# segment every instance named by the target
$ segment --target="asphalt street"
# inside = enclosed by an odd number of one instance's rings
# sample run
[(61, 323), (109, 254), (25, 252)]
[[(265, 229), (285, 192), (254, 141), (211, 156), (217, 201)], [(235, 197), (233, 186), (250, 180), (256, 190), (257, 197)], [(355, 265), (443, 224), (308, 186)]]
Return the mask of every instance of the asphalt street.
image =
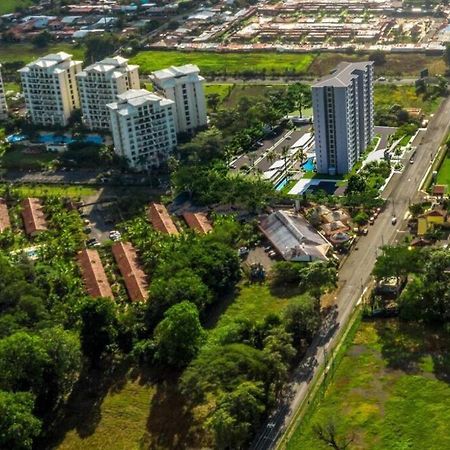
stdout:
[[(340, 330), (347, 324), (357, 303), (361, 296), (364, 287), (369, 281), (379, 248), (386, 244), (395, 242), (401, 239), (409, 206), (419, 195), (420, 185), (430, 165), (431, 160), (449, 130), (450, 124), (450, 98), (446, 98), (423, 134), (418, 145), (414, 163), (405, 162), (405, 171), (392, 177), (383, 194), (387, 202), (386, 208), (379, 216), (367, 235), (358, 241), (358, 250), (353, 251), (342, 266), (339, 273), (339, 283), (341, 287), (337, 294), (335, 316), (326, 322), (311, 346), (304, 360), (295, 372), (283, 398), (279, 399), (277, 406), (257, 435), (251, 448), (256, 450), (274, 449), (280, 437), (305, 399), (312, 381), (318, 376), (328, 353), (337, 343)], [(391, 223), (394, 214), (398, 220), (395, 226)]]

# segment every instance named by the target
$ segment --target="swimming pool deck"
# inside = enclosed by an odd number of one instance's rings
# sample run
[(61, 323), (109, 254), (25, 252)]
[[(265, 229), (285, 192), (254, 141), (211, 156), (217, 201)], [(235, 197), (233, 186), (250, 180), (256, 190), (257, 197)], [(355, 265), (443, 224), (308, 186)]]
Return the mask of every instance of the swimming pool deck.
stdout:
[(343, 180), (335, 179), (331, 179), (325, 178), (327, 179), (315, 178), (309, 179), (303, 178), (298, 181), (293, 188), (289, 191), (288, 195), (297, 195), (302, 194), (311, 187), (316, 186), (322, 182), (336, 183)]

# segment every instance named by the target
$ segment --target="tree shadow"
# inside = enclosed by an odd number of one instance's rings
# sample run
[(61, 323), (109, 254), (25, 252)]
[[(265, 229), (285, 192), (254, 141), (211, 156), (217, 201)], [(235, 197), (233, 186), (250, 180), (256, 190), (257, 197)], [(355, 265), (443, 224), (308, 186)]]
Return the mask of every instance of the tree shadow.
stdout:
[(203, 326), (207, 329), (211, 329), (215, 327), (220, 319), (224, 313), (228, 308), (236, 299), (239, 296), (240, 288), (237, 286), (230, 292), (222, 297), (214, 303), (206, 308), (202, 314), (202, 318), (201, 316)]
[(201, 423), (196, 426), (194, 417), (192, 413), (193, 407), (182, 394), (179, 389), (178, 378), (175, 374), (166, 373), (165, 379), (158, 384), (150, 405), (150, 409), (146, 427), (148, 434), (148, 442), (145, 442), (145, 447), (152, 450), (164, 448), (171, 449), (179, 449), (194, 448), (198, 447), (199, 437), (201, 429)]
[(375, 320), (375, 325), (381, 346), (381, 353), (386, 362), (388, 367), (394, 370), (400, 370), (409, 374), (415, 374), (423, 372), (422, 363), (427, 356), (431, 357), (433, 365), (431, 371), (437, 379), (449, 383), (450, 381), (450, 334), (441, 327), (429, 326), (415, 322), (403, 322), (397, 319), (390, 319), (386, 320)]
[(83, 369), (78, 380), (64, 406), (60, 408), (58, 414), (52, 418), (47, 434), (36, 446), (37, 449), (46, 449), (57, 448), (64, 439), (67, 432), (75, 429), (81, 438), (86, 438), (94, 433), (101, 419), (101, 406), (105, 398), (110, 391), (117, 392), (123, 388), (127, 381), (127, 375), (130, 366), (127, 361), (122, 361), (112, 366), (110, 361), (104, 364), (100, 367)]

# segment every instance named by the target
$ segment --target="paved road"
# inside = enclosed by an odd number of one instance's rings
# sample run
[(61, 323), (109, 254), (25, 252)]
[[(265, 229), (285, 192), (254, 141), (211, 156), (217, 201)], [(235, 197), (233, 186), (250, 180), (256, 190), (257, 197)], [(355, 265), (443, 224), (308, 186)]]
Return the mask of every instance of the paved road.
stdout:
[[(339, 332), (348, 321), (369, 279), (380, 246), (401, 239), (409, 203), (419, 196), (418, 189), (430, 165), (430, 156), (435, 154), (450, 126), (450, 98), (447, 98), (430, 122), (428, 129), (418, 145), (414, 164), (406, 163), (404, 173), (393, 176), (382, 196), (387, 200), (387, 206), (384, 212), (380, 214), (376, 222), (370, 229), (369, 234), (358, 241), (358, 250), (351, 254), (340, 270), (339, 277), (342, 286), (337, 295), (336, 301), (337, 305), (336, 316), (325, 324), (311, 346), (303, 363), (295, 372), (285, 397), (280, 400), (275, 410), (261, 429), (252, 445), (253, 450), (272, 449), (304, 400), (311, 384), (311, 380), (315, 379), (324, 363), (326, 351), (332, 348), (336, 343)], [(396, 227), (391, 222), (393, 213), (399, 219)]]

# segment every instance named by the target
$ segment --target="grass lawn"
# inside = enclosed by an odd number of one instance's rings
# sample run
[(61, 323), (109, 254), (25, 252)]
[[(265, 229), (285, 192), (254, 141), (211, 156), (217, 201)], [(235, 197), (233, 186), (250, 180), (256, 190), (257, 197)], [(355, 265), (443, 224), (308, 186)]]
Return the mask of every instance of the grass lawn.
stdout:
[[(441, 74), (445, 74), (446, 68), (443, 58), (439, 56), (430, 56), (419, 53), (413, 54), (386, 54), (386, 62), (384, 65), (375, 67), (375, 75), (380, 76), (399, 77), (403, 76), (412, 77), (418, 77), (420, 72), (423, 68), (427, 67), (432, 75)], [(307, 73), (316, 76), (322, 76), (327, 74), (338, 64), (343, 61), (359, 61), (368, 59), (369, 55), (330, 53), (321, 53), (312, 63)]]
[(449, 191), (450, 187), (450, 155), (448, 152), (447, 155), (445, 159), (444, 159), (438, 172), (436, 183), (437, 184), (446, 184)]
[[(26, 43), (22, 44), (12, 43), (14, 44), (6, 43), (2, 43), (0, 46), (0, 63), (8, 63), (21, 62), (25, 64), (39, 57), (52, 53), (63, 51), (73, 55), (75, 59), (83, 60), (84, 56), (84, 49), (80, 46), (75, 46), (65, 43), (54, 44), (44, 48), (35, 48), (32, 44)], [(4, 1), (0, 0), (0, 4)]]
[(26, 153), (20, 148), (7, 151), (3, 156), (1, 163), (2, 166), (7, 169), (30, 170), (43, 168), (48, 167), (53, 160), (57, 159), (57, 155), (53, 153), (48, 152), (32, 153)]
[(4, 84), (5, 92), (7, 92), (11, 91), (15, 93), (19, 92), (21, 90), (20, 85), (19, 83), (11, 82), (5, 82)]
[(234, 89), (234, 85), (230, 83), (224, 83), (222, 84), (205, 84), (205, 95), (207, 96), (212, 94), (216, 94), (218, 95), (220, 99), (220, 103), (222, 103), (230, 94), (233, 90)]
[(31, 5), (32, 1), (30, 0), (1, 0), (0, 3), (0, 15), (7, 14), (13, 12), (14, 12), (17, 7), (27, 7)]
[(390, 84), (383, 84), (385, 85), (376, 84), (374, 88), (374, 102), (377, 107), (389, 107), (395, 104), (399, 105), (403, 108), (421, 108), (424, 113), (428, 115), (437, 109), (442, 99), (440, 98), (429, 100), (423, 100), (422, 96), (417, 96), (415, 90), (415, 86), (403, 85), (398, 86)]
[[(54, 196), (60, 198), (68, 197), (75, 198), (83, 197), (92, 195), (96, 192), (94, 188), (83, 186), (71, 186), (49, 185), (27, 185), (29, 184), (19, 185), (15, 184), (13, 187), (14, 191), (18, 193), (22, 197), (31, 197)], [(0, 185), (0, 192), (1, 194), (5, 186), (6, 185)]]
[(441, 450), (450, 447), (450, 435), (447, 430), (450, 419), (450, 387), (448, 383), (450, 379), (450, 336), (441, 330), (430, 329), (418, 324), (407, 324), (394, 320), (362, 322), (340, 363), (323, 398), (315, 410), (295, 430), (287, 446), (288, 450), (305, 449), (325, 450), (329, 447), (318, 441), (312, 430), (313, 424), (334, 420), (339, 436), (344, 437), (355, 436), (351, 449), (366, 450)]
[(189, 63), (198, 65), (204, 75), (213, 72), (222, 72), (226, 71), (229, 74), (240, 74), (248, 71), (261, 72), (265, 71), (269, 76), (272, 71), (280, 74), (286, 70), (294, 70), (299, 74), (305, 74), (316, 56), (312, 54), (265, 53), (230, 53), (196, 52), (156, 51), (143, 51), (131, 58), (131, 63), (140, 65), (140, 69), (141, 73), (147, 73), (174, 65), (180, 65)]

